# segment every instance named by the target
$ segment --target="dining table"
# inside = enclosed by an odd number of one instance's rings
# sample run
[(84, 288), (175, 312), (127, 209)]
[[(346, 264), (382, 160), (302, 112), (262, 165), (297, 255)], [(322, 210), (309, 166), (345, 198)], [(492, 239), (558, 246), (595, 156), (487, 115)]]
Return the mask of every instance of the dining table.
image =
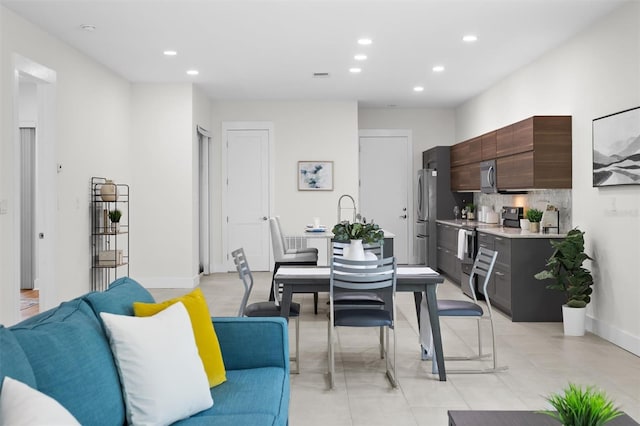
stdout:
[[(424, 266), (401, 265), (397, 267), (396, 282), (396, 292), (413, 292), (418, 323), (420, 325), (421, 304), (424, 293), (426, 301), (433, 340), (433, 348), (439, 381), (446, 381), (446, 373), (444, 361), (439, 318), (437, 310), (436, 288), (438, 284), (444, 282), (444, 278), (432, 269)], [(298, 266), (281, 266), (275, 275), (275, 282), (281, 286), (282, 290), (280, 312), (282, 317), (287, 318), (290, 310), (293, 294), (298, 293), (321, 292), (329, 292), (330, 280), (330, 267)], [(425, 349), (421, 347), (421, 354)]]

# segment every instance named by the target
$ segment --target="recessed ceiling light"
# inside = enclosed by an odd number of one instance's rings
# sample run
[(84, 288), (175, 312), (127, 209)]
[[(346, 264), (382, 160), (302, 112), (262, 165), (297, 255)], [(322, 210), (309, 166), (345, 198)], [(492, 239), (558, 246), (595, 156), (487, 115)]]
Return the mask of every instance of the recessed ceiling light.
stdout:
[(477, 36), (475, 35), (469, 34), (464, 36), (463, 39), (464, 42), (473, 42), (477, 41)]
[(86, 31), (91, 32), (95, 31), (96, 30), (96, 26), (91, 24), (83, 24), (79, 26), (81, 27), (80, 28)]
[(445, 67), (441, 65), (436, 65), (438, 66), (434, 66), (432, 69), (433, 72), (443, 72), (445, 69)]
[(363, 38), (358, 40), (358, 44), (363, 45), (370, 45), (372, 44), (372, 40), (367, 38)]
[(353, 67), (355, 68), (351, 68), (350, 67), (349, 72), (354, 73), (360, 73), (362, 71), (361, 68), (359, 68)]
[(416, 92), (420, 92), (424, 91), (424, 87), (420, 86), (417, 86), (412, 89)]
[(200, 71), (193, 69), (191, 70), (186, 71), (187, 74), (193, 76), (198, 75)]
[(173, 50), (165, 50), (163, 53), (164, 55), (169, 56), (175, 56), (177, 55), (177, 51)]
[(367, 59), (367, 56), (363, 54), (358, 54), (354, 56), (354, 59), (358, 61), (363, 61)]

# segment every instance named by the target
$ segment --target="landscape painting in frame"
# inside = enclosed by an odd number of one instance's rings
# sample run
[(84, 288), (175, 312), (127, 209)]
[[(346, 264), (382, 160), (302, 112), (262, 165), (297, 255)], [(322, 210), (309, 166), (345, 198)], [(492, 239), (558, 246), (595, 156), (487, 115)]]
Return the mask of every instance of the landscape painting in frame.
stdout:
[(333, 161), (298, 161), (298, 190), (333, 190)]
[(593, 120), (593, 187), (619, 185), (640, 185), (640, 107), (631, 109), (599, 118)]

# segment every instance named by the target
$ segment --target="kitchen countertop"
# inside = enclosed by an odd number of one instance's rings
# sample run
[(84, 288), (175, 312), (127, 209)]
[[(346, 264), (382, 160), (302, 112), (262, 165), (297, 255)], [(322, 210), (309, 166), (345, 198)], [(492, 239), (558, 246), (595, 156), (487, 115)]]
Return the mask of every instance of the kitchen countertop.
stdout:
[(475, 227), (478, 231), (497, 236), (509, 238), (564, 238), (568, 234), (551, 234), (535, 233), (517, 228), (504, 227), (497, 224), (489, 224), (481, 222), (469, 220), (436, 220), (436, 222), (457, 227), (470, 226)]

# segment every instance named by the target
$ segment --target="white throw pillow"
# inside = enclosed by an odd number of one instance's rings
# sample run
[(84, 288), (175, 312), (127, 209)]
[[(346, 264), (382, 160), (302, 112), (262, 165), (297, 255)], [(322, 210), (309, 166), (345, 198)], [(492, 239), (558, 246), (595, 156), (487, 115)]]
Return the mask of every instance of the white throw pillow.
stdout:
[(4, 379), (0, 396), (0, 425), (15, 426), (81, 426), (71, 413), (54, 399), (23, 383), (7, 376)]
[(135, 317), (110, 314), (104, 312), (100, 314), (107, 330), (111, 347), (119, 371), (125, 399), (128, 423), (138, 425), (167, 425), (211, 407), (213, 403), (206, 373), (197, 348), (189, 316), (183, 303), (177, 302), (152, 317)]

